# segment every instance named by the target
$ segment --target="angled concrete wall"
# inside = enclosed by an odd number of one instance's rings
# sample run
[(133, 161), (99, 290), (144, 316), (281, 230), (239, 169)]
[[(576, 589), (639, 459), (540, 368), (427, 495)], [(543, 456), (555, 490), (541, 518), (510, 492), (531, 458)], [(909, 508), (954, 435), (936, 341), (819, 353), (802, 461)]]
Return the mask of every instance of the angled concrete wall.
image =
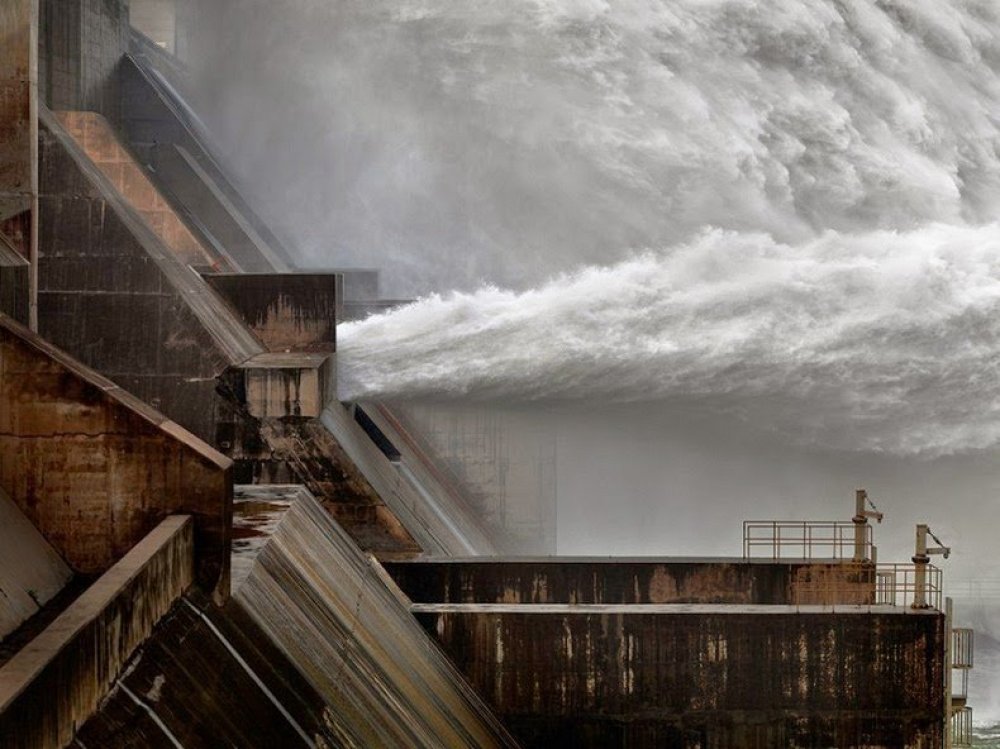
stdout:
[(40, 332), (49, 340), (107, 376), (209, 442), (214, 439), (217, 402), (216, 377), (228, 368), (264, 351), (263, 346), (205, 282), (166, 246), (49, 112), (42, 111), (41, 153)]
[(343, 278), (335, 273), (297, 273), (249, 274), (205, 274), (206, 280), (237, 312), (271, 352), (305, 351), (310, 352), (332, 352), (336, 350), (336, 333), (337, 311)]
[[(408, 613), (406, 601), (372, 557), (366, 556), (304, 489), (292, 499), (275, 498), (271, 489), (272, 504), (286, 504), (258, 551), (243, 582), (232, 596), (327, 702), (340, 746), (471, 747), (513, 746), (510, 736)], [(267, 488), (254, 498), (268, 502)]]
[(249, 272), (267, 272), (286, 270), (293, 265), (289, 252), (249, 206), (225, 169), (217, 162), (203, 127), (187, 106), (174, 84), (183, 76), (183, 65), (138, 35), (133, 35), (132, 53), (122, 60), (120, 73), (124, 90), (124, 136), (141, 162), (151, 168), (153, 179), (204, 242), (216, 245), (231, 258), (239, 269)]
[(555, 432), (545, 420), (533, 413), (482, 405), (400, 402), (390, 404), (391, 415), (403, 430), (416, 439), (421, 451), (438, 470), (447, 474), (485, 525), (491, 529), (496, 546), (503, 554), (552, 554), (556, 552), (556, 482), (557, 442)]
[(225, 258), (210, 251), (195, 238), (171, 207), (158, 192), (139, 164), (118, 140), (108, 121), (98, 113), (77, 111), (57, 111), (55, 116), (77, 144), (103, 173), (117, 190), (139, 214), (162, 242), (183, 262), (191, 265), (224, 268), (228, 267)]
[(96, 710), (136, 648), (149, 636), (159, 619), (192, 583), (194, 567), (194, 543), (190, 517), (174, 516), (163, 521), (75, 601), (37, 637), (0, 668), (0, 744), (6, 749), (47, 749), (69, 745), (76, 730)]
[[(368, 465), (359, 464), (339, 435), (335, 437), (321, 420), (301, 417), (275, 418), (254, 418), (242, 404), (247, 402), (245, 378), (243, 370), (234, 369), (224, 377), (224, 387), (231, 395), (224, 418), (220, 420), (217, 444), (234, 462), (235, 482), (242, 484), (303, 484), (350, 535), (361, 548), (382, 558), (405, 556), (434, 551), (438, 548), (427, 546), (396, 497), (374, 487)], [(385, 458), (358, 428), (361, 437), (380, 457)]]
[(112, 749), (154, 748), (159, 749), (217, 749), (224, 747), (271, 749), (339, 746), (327, 724), (326, 705), (233, 600), (220, 609), (193, 590), (176, 603), (124, 669), (115, 688), (92, 717), (78, 729), (73, 747)]
[(0, 489), (0, 642), (20, 625), (39, 611), (41, 607), (56, 595), (71, 579), (72, 573), (65, 563), (4, 492)]
[(48, 541), (76, 571), (94, 575), (107, 569), (168, 514), (182, 512), (194, 515), (198, 543), (199, 583), (224, 595), (228, 581), (228, 561), (231, 508), (230, 461), (168, 419), (4, 316), (0, 316), (0, 485)]

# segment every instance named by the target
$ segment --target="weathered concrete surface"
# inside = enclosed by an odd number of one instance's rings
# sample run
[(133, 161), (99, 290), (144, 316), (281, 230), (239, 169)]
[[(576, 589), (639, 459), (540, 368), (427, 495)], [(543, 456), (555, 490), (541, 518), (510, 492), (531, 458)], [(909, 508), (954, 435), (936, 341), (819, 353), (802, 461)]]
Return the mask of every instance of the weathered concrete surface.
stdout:
[(364, 555), (305, 489), (291, 499), (274, 494), (281, 489), (252, 487), (245, 496), (252, 501), (287, 506), (266, 544), (259, 547), (251, 570), (233, 597), (323, 698), (331, 710), (330, 721), (341, 746), (466, 747), (512, 746), (514, 742), (408, 612), (408, 604), (373, 557)]
[(176, 749), (175, 741), (186, 749), (216, 749), (223, 747), (272, 749), (290, 747), (338, 747), (335, 735), (327, 725), (327, 706), (262, 631), (233, 600), (220, 609), (193, 590), (175, 604), (134, 656), (99, 709), (77, 732), (78, 746), (106, 749)]
[(237, 484), (303, 484), (348, 533), (361, 549), (376, 554), (381, 558), (414, 556), (422, 550), (396, 511), (386, 504), (341, 445), (317, 419), (256, 419), (234, 409), (220, 429), (218, 445), (235, 463), (234, 474)]
[(316, 418), (322, 413), (334, 372), (333, 360), (328, 354), (288, 353), (269, 353), (257, 355), (239, 366), (244, 378), (243, 385), (246, 405), (251, 415), (257, 418), (307, 417)]
[(74, 569), (87, 575), (105, 571), (168, 514), (182, 512), (194, 515), (199, 548), (199, 581), (206, 589), (226, 593), (231, 507), (230, 461), (173, 422), (6, 317), (0, 316), (0, 486), (17, 504), (32, 523)]
[(72, 579), (72, 572), (58, 555), (4, 492), (0, 489), (0, 642), (56, 595)]
[(678, 747), (939, 747), (943, 739), (943, 614), (871, 613), (867, 607), (850, 607), (855, 611), (796, 613), (793, 607), (702, 606), (683, 613), (650, 612), (648, 606), (613, 607), (608, 611), (589, 611), (587, 607), (509, 606), (500, 611), (477, 605), (444, 612), (422, 605), (417, 616), (525, 746)]
[(157, 622), (194, 579), (194, 536), (190, 518), (181, 516), (168, 517), (86, 591), (47, 628), (0, 669), (0, 744), (7, 749), (43, 749), (66, 746), (73, 738), (74, 732), (97, 708), (137, 646), (149, 635)]
[(490, 528), (497, 548), (504, 554), (555, 554), (556, 524), (556, 440), (554, 430), (535, 414), (491, 407), (434, 403), (389, 403), (390, 412), (404, 430), (419, 440), (422, 452), (441, 470), (450, 473), (452, 483), (458, 486), (485, 525)]
[(76, 736), (84, 746), (111, 749), (139, 746), (210, 749), (222, 746), (257, 747), (370, 747), (465, 747), (513, 746), (512, 740), (421, 629), (375, 561), (363, 555), (302, 487), (295, 486), (237, 487), (234, 518), (236, 540), (233, 547), (234, 595), (223, 608), (212, 607), (193, 590), (173, 609), (128, 666), (117, 689)]
[(36, 48), (38, 15), (37, 0), (6, 0), (0, 8), (0, 220), (31, 210), (37, 194), (37, 123), (35, 114), (37, 90), (37, 65)]
[[(120, 680), (124, 688), (113, 691), (96, 715), (82, 727), (77, 736), (84, 746), (111, 749), (145, 746), (176, 749), (159, 723), (186, 749), (215, 749), (222, 746), (259, 747), (266, 749), (307, 745), (314, 740), (317, 746), (350, 746), (342, 741), (343, 731), (336, 726), (357, 719), (352, 715), (338, 714), (271, 638), (269, 632), (259, 626), (235, 596), (222, 607), (214, 606), (196, 591), (191, 591), (165, 618), (129, 664)], [(303, 489), (298, 486), (237, 487), (233, 522), (232, 589), (239, 590), (254, 571), (260, 554)], [(286, 592), (293, 598), (314, 594), (300, 589)], [(301, 553), (322, 553), (323, 549), (302, 549)]]
[[(427, 554), (444, 556), (490, 554), (496, 553), (492, 537), (474, 512), (447, 482), (447, 478), (435, 472), (432, 465), (384, 422), (380, 421), (399, 452), (399, 459), (391, 460), (363, 429), (352, 409), (332, 400), (324, 410), (321, 420), (351, 464), (363, 475), (377, 497), (387, 505)], [(366, 404), (365, 413), (374, 418), (378, 417), (378, 406)], [(342, 516), (336, 515), (342, 524), (347, 522)]]
[[(6, 0), (0, 8), (0, 235), (7, 234), (7, 248), (0, 247), (0, 310), (36, 327), (38, 223), (38, 13), (38, 0)], [(12, 257), (5, 257), (13, 249), (29, 262), (26, 269)]]
[(40, 330), (43, 335), (208, 441), (214, 438), (217, 404), (216, 377), (228, 368), (264, 351), (264, 347), (211, 289), (161, 242), (51, 114), (42, 110), (41, 185)]
[(232, 178), (217, 162), (207, 134), (189, 110), (178, 89), (185, 70), (178, 61), (137, 34), (132, 35), (131, 53), (123, 58), (119, 71), (124, 89), (124, 136), (139, 160), (151, 169), (151, 176), (179, 213), (184, 215), (194, 233), (207, 245), (215, 245), (230, 258), (234, 266), (246, 272), (269, 272), (285, 270), (293, 266), (290, 253), (248, 205)]
[(141, 167), (121, 144), (106, 119), (94, 112), (71, 111), (57, 111), (55, 116), (80, 147), (120, 193), (139, 214), (162, 242), (184, 263), (221, 269), (228, 266), (225, 257), (210, 251), (198, 241), (145, 174)]
[(117, 72), (122, 55), (127, 51), (129, 36), (128, 6), (126, 0), (39, 0), (40, 11), (39, 32), (39, 96), (51, 109), (84, 110), (99, 112), (114, 123), (120, 122), (121, 92)]
[(338, 286), (343, 280), (335, 274), (297, 272), (278, 274), (206, 274), (205, 278), (214, 289), (222, 295), (271, 352), (332, 352), (336, 350), (336, 319), (338, 300)]
[(4, 234), (0, 232), (0, 313), (5, 314), (26, 325), (29, 321), (29, 263), (13, 245)]
[(738, 558), (699, 559), (667, 558), (496, 558), (482, 559), (421, 559), (385, 563), (387, 569), (407, 596), (416, 603), (651, 604), (681, 603), (774, 604), (875, 603), (875, 567), (869, 563), (857, 565), (841, 562), (746, 560)]

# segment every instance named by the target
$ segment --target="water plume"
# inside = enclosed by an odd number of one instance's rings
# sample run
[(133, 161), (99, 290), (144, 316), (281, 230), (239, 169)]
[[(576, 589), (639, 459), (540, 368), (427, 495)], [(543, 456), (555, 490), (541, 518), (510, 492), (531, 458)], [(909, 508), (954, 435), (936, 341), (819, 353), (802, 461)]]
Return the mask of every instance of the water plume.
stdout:
[(902, 453), (947, 452), (992, 446), (1000, 439), (1000, 225), (966, 228), (936, 224), (914, 232), (830, 233), (805, 245), (783, 245), (764, 235), (713, 230), (685, 245), (662, 252), (646, 252), (614, 266), (581, 270), (524, 293), (488, 288), (472, 293), (431, 296), (401, 310), (340, 328), (341, 398), (442, 397), (510, 401), (541, 400), (664, 401), (699, 403), (821, 445)]

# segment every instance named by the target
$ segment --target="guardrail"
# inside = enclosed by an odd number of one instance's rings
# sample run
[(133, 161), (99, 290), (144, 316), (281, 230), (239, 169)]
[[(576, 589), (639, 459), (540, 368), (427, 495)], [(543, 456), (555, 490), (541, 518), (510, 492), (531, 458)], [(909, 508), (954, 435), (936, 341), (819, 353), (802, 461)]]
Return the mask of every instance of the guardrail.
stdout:
[(951, 747), (972, 746), (972, 709), (969, 707), (962, 707), (953, 711), (950, 719)]
[[(908, 606), (913, 603), (918, 589), (917, 572), (917, 564), (896, 564), (878, 564), (876, 570), (876, 601), (877, 605)], [(926, 604), (941, 611), (942, 601), (942, 574), (941, 569), (927, 563), (924, 583), (922, 587)]]
[[(797, 559), (824, 559), (849, 560), (855, 557), (855, 535), (857, 526), (852, 521), (743, 521), (743, 558)], [(864, 538), (863, 542), (864, 558), (869, 559), (873, 558), (872, 531), (871, 526), (863, 525)]]
[(956, 669), (955, 674), (952, 678), (951, 687), (951, 696), (953, 704), (957, 703), (962, 706), (967, 701), (969, 693), (969, 669)]
[(973, 668), (974, 662), (974, 631), (970, 628), (952, 628), (952, 667), (956, 669), (969, 669)]

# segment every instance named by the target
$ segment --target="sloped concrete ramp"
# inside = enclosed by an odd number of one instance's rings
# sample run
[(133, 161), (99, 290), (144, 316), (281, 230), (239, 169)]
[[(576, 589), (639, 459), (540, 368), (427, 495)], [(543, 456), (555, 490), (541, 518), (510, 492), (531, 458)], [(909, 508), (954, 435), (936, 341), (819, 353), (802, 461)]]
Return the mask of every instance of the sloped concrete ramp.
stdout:
[(161, 623), (120, 677), (116, 690), (77, 734), (77, 745), (114, 749), (138, 746), (192, 749), (214, 749), (219, 746), (348, 748), (405, 747), (515, 747), (516, 743), (410, 613), (409, 604), (373, 557), (365, 555), (305, 488), (295, 485), (237, 487), (233, 522), (232, 597), (221, 609), (196, 590), (189, 593)]
[[(330, 724), (345, 746), (474, 747), (513, 746), (513, 740), (409, 613), (409, 603), (373, 557), (364, 555), (307, 491), (276, 487), (245, 487), (240, 499), (273, 506), (258, 517), (275, 526), (266, 543), (260, 545), (245, 578), (234, 589), (234, 598), (269, 636), (331, 707)], [(283, 515), (275, 525), (273, 514), (283, 510)]]

